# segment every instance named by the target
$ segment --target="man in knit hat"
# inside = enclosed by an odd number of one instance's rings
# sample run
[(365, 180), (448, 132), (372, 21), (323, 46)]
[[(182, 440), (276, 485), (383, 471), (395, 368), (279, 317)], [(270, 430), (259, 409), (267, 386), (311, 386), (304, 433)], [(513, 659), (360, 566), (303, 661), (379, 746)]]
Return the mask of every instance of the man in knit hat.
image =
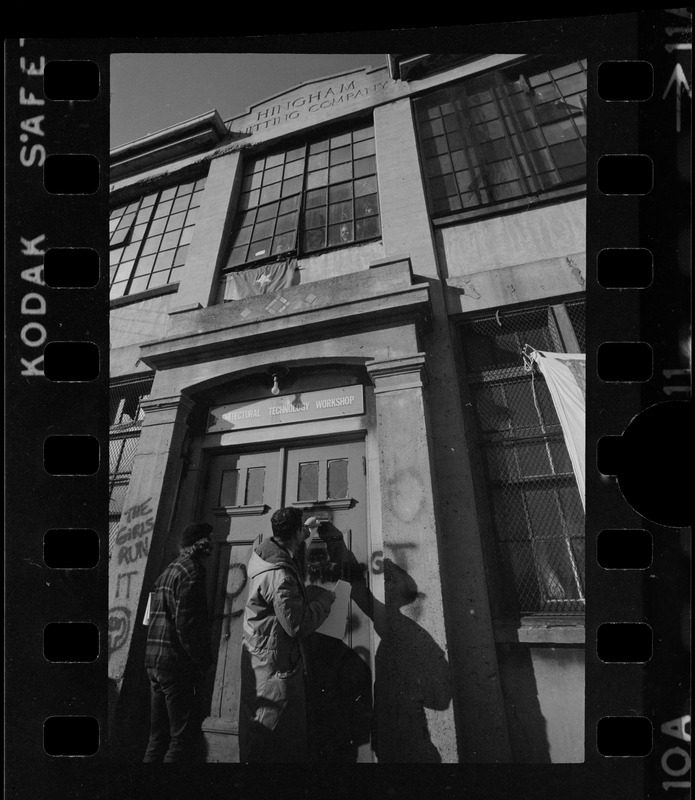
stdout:
[(151, 605), (145, 660), (151, 691), (150, 736), (144, 762), (177, 762), (193, 760), (198, 729), (197, 699), (201, 682), (212, 661), (206, 591), (204, 558), (210, 554), (212, 526), (205, 522), (193, 522), (186, 527), (181, 535), (179, 556), (168, 566), (155, 583), (153, 601)]

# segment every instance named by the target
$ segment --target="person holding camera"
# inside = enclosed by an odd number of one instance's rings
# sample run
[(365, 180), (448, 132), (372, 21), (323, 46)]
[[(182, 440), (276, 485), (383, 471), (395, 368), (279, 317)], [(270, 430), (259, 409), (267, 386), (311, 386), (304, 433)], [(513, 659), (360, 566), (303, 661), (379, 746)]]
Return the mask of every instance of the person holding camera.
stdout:
[(292, 507), (278, 509), (271, 517), (272, 537), (255, 545), (248, 567), (249, 593), (244, 611), (239, 726), (240, 763), (272, 762), (307, 762), (310, 758), (305, 671), (306, 667), (303, 640), (320, 626), (329, 613), (336, 594), (319, 586), (305, 586), (301, 556), (302, 547), (309, 534), (302, 522), (302, 510)]

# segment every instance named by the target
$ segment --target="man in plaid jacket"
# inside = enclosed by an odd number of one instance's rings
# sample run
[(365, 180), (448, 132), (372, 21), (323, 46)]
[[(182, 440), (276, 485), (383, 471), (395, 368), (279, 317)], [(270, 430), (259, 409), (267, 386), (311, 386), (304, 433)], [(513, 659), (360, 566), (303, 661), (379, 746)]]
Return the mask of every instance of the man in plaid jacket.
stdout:
[(202, 561), (211, 551), (210, 535), (212, 526), (204, 522), (195, 522), (188, 525), (182, 533), (180, 554), (156, 580), (150, 615), (145, 660), (151, 691), (150, 737), (144, 762), (171, 762), (188, 761), (193, 758), (197, 727), (196, 698), (198, 688), (212, 661), (204, 566)]

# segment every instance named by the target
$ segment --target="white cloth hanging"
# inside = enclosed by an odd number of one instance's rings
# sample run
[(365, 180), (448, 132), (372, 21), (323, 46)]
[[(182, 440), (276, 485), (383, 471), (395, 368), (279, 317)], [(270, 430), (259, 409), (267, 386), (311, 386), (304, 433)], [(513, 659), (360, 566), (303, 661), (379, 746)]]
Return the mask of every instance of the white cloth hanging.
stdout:
[(523, 355), (537, 365), (546, 381), (559, 419), (575, 475), (582, 503), (586, 511), (585, 486), (585, 443), (586, 421), (586, 358), (584, 354), (569, 354), (534, 350), (527, 346)]

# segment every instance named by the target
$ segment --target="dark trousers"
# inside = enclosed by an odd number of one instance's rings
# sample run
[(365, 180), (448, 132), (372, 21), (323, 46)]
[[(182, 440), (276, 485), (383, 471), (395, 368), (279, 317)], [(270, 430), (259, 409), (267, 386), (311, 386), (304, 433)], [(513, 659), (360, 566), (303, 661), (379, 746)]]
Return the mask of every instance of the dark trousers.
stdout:
[(148, 668), (147, 671), (150, 682), (151, 696), (150, 738), (143, 762), (163, 762), (167, 763), (193, 760), (198, 730), (197, 700), (193, 675), (187, 672), (177, 672)]

